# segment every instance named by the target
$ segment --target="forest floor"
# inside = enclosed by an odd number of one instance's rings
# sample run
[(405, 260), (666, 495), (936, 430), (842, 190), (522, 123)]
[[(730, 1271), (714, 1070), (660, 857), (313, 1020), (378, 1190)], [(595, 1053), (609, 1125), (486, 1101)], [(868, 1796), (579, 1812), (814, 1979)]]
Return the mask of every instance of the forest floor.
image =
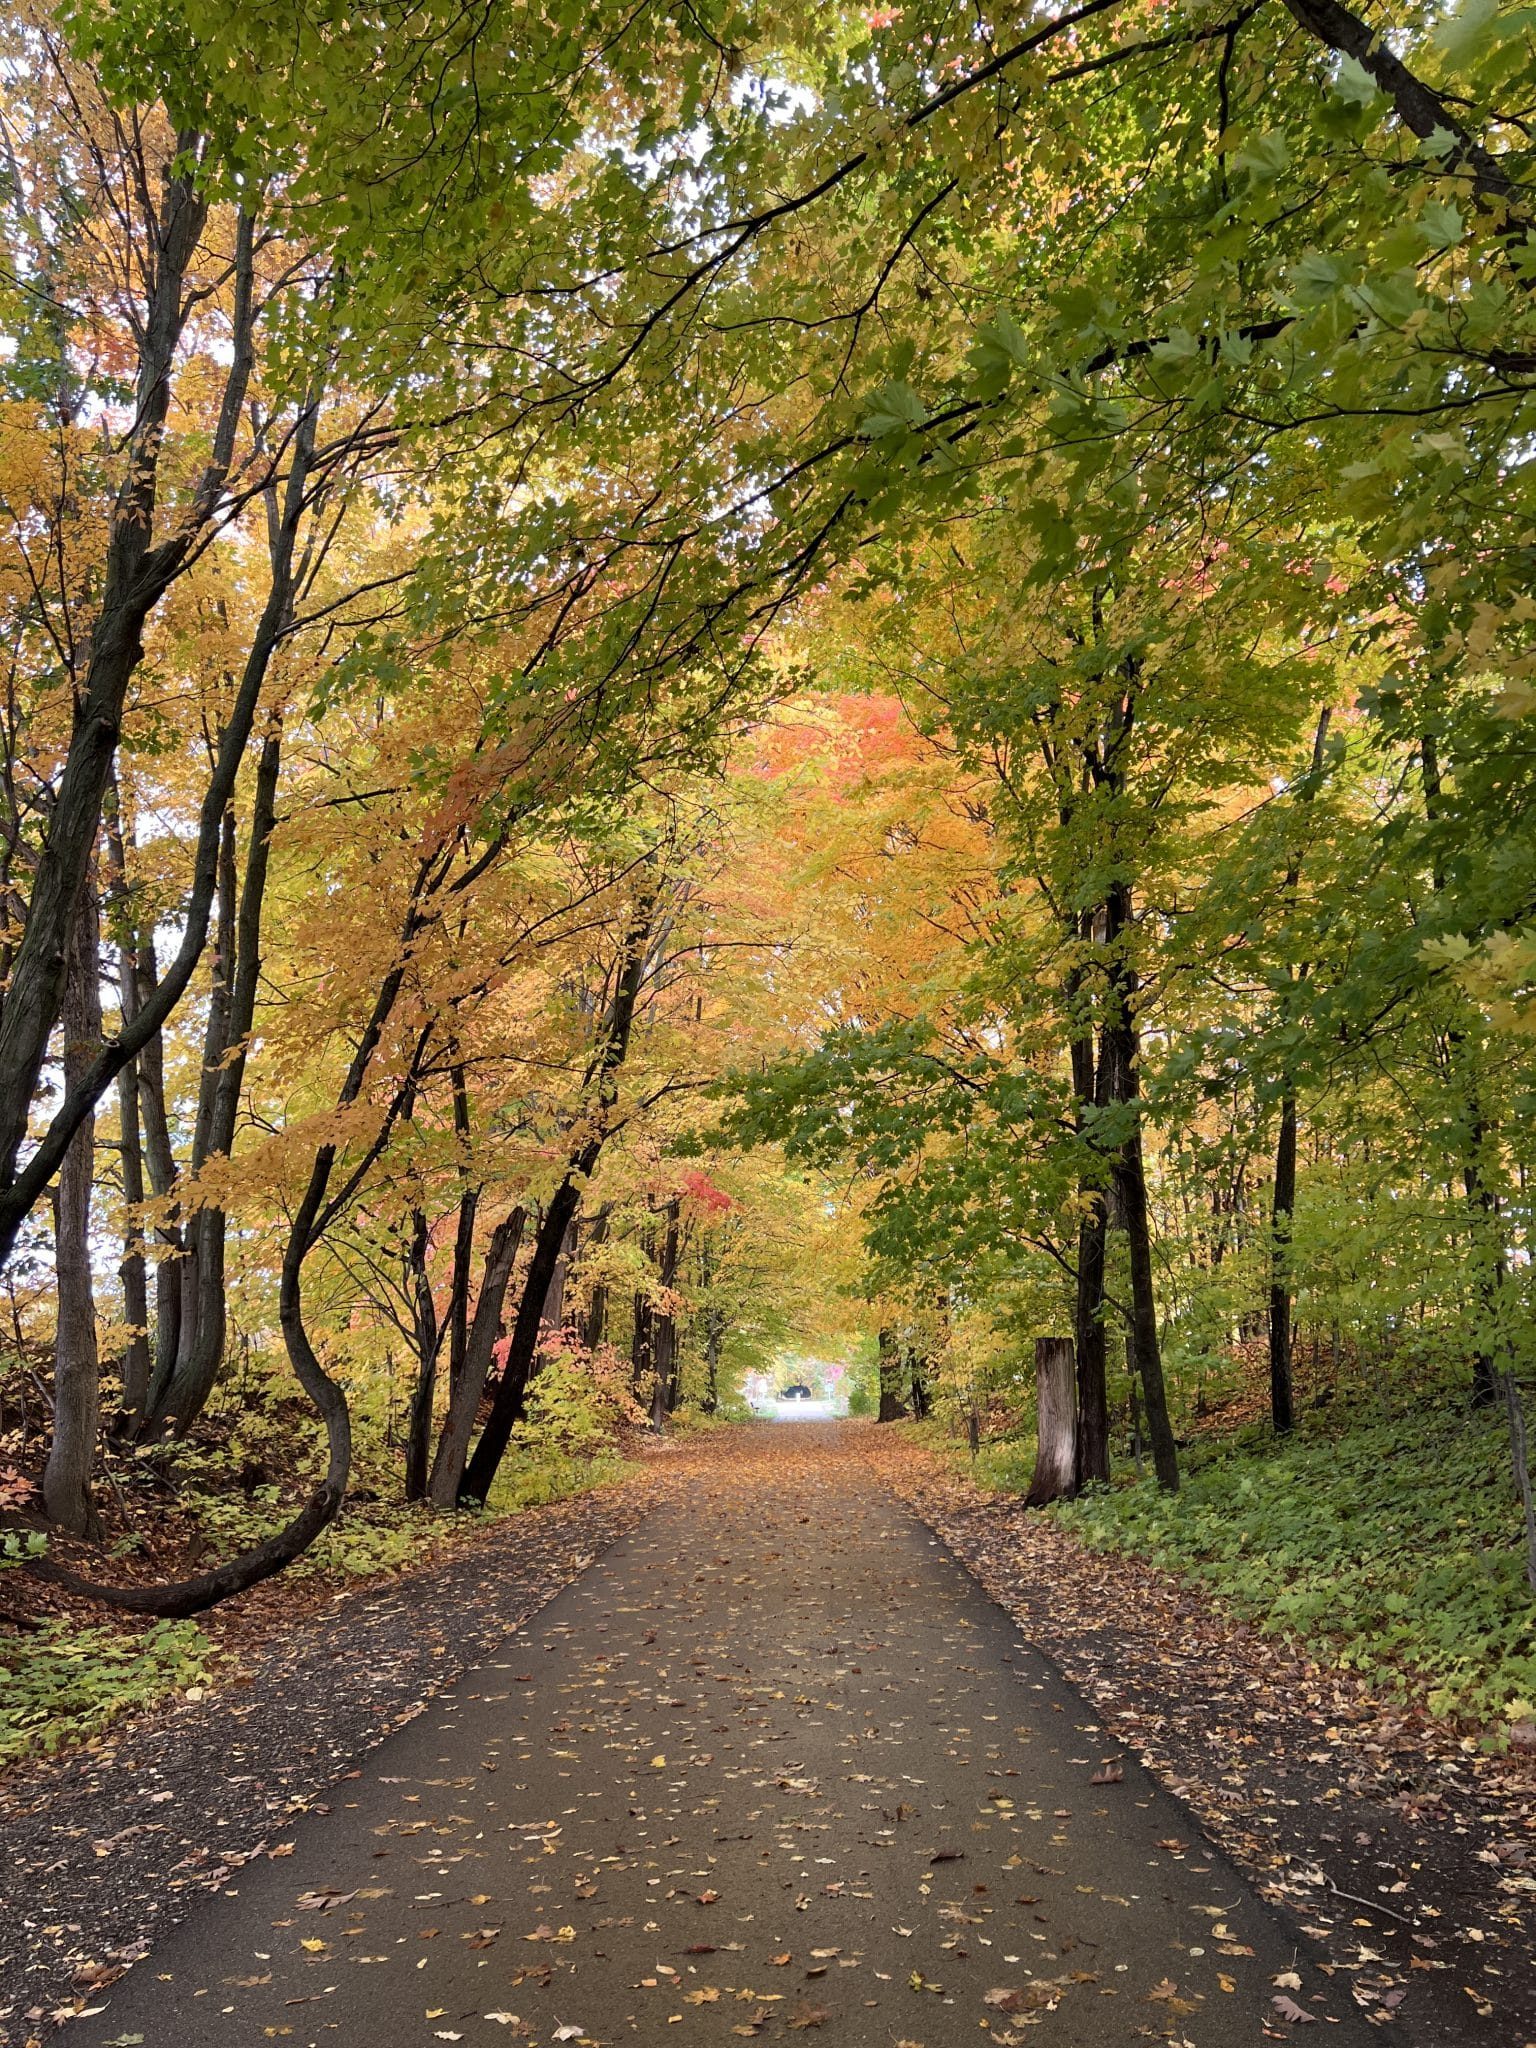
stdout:
[[(235, 1679), (118, 1726), (87, 1749), (5, 1780), (0, 2042), (21, 2045), (72, 2015), (71, 2042), (375, 2042), (616, 2039), (677, 2023), (681, 2040), (815, 2031), (851, 2044), (1013, 2039), (1218, 2043), (1289, 2037), (1322, 2015), (1356, 2038), (1371, 2021), (1419, 2044), (1536, 2044), (1536, 1973), (1531, 1967), (1533, 1774), (1227, 1618), (1189, 1585), (1134, 1560), (1093, 1553), (1015, 1502), (982, 1495), (901, 1435), (861, 1423), (730, 1430), (657, 1452), (616, 1487), (516, 1517), (448, 1561), (272, 1628)], [(907, 1508), (940, 1534), (1001, 1606), (951, 1565)]]

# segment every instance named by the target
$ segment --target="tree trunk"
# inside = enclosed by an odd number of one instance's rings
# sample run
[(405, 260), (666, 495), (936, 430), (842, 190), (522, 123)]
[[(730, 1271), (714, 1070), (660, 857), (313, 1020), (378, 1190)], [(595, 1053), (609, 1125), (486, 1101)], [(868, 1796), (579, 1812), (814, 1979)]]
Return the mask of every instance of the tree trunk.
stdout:
[(484, 1505), (514, 1428), (526, 1413), (526, 1394), (544, 1327), (542, 1311), (563, 1250), (567, 1231), (580, 1203), (581, 1182), (570, 1176), (557, 1189), (545, 1208), (535, 1239), (506, 1358), (487, 1422), (465, 1469), (458, 1496), (461, 1504)]
[(146, 1263), (141, 1225), (137, 1213), (146, 1197), (138, 1105), (138, 1083), (136, 1063), (125, 1068), (119, 1078), (119, 1118), (123, 1199), (126, 1213), (123, 1230), (123, 1253), (119, 1268), (126, 1336), (119, 1366), (121, 1385), (121, 1417), (117, 1427), (130, 1436), (135, 1432), (147, 1402), (151, 1361), (148, 1331), (148, 1292)]
[(651, 1410), (652, 1427), (659, 1433), (664, 1430), (667, 1419), (675, 1404), (672, 1396), (676, 1362), (676, 1337), (675, 1324), (671, 1318), (659, 1313), (653, 1319), (653, 1368)]
[(1483, 1121), (1473, 1108), (1473, 1126), (1468, 1135), (1462, 1166), (1463, 1189), (1471, 1216), (1471, 1266), (1482, 1318), (1479, 1339), (1474, 1352), (1471, 1395), (1473, 1407), (1488, 1406), (1498, 1397), (1500, 1375), (1496, 1363), (1496, 1331), (1507, 1269), (1500, 1241), (1501, 1225), (1498, 1201), (1484, 1179), (1480, 1160), (1485, 1137)]
[(541, 1311), (540, 1343), (552, 1335), (557, 1335), (565, 1328), (565, 1298), (571, 1265), (579, 1232), (579, 1219), (573, 1216), (560, 1250)]
[(471, 1441), (476, 1413), (492, 1366), (495, 1345), (500, 1336), (505, 1299), (526, 1222), (526, 1212), (519, 1207), (493, 1228), (486, 1250), (480, 1288), (466, 1344), (464, 1370), (458, 1381), (450, 1380), (450, 1398), (428, 1484), (428, 1496), (434, 1506), (445, 1511), (455, 1507)]
[(878, 1402), (877, 1421), (881, 1423), (893, 1422), (906, 1416), (906, 1408), (902, 1382), (902, 1364), (901, 1349), (894, 1330), (884, 1326), (878, 1333)]
[(1277, 1435), (1289, 1434), (1294, 1428), (1292, 1365), (1291, 1287), (1289, 1268), (1292, 1222), (1296, 1193), (1297, 1138), (1297, 1102), (1294, 1090), (1288, 1089), (1282, 1099), (1279, 1136), (1276, 1148), (1270, 1234), (1270, 1270), (1268, 1332), (1272, 1424)]
[[(139, 1062), (137, 1058), (122, 1068), (117, 1082), (121, 1181), (124, 1207), (123, 1248), (119, 1269), (126, 1337), (119, 1363), (121, 1402), (113, 1431), (130, 1439), (137, 1431), (147, 1402), (151, 1364), (149, 1333), (147, 1265), (140, 1212), (145, 1198), (144, 1158), (139, 1097)], [(132, 1016), (135, 997), (136, 949), (116, 777), (110, 781), (105, 811), (105, 844), (109, 860), (107, 894), (118, 960), (120, 1016), (125, 1020)]]
[(706, 1380), (701, 1412), (713, 1416), (719, 1411), (719, 1359), (722, 1334), (722, 1321), (718, 1310), (712, 1309), (706, 1313), (705, 1334), (705, 1352)]
[(632, 1297), (632, 1314), (630, 1360), (631, 1383), (636, 1401), (649, 1409), (654, 1404), (654, 1311), (649, 1295), (637, 1290)]
[[(1137, 974), (1121, 949), (1111, 954), (1108, 1014), (1103, 1029), (1101, 1059), (1105, 1062), (1109, 1101), (1129, 1107), (1134, 1119), (1114, 1161), (1114, 1182), (1119, 1218), (1127, 1239), (1131, 1285), (1131, 1307), (1128, 1341), (1145, 1402), (1155, 1470), (1161, 1487), (1174, 1492), (1179, 1484), (1177, 1450), (1168, 1409), (1158, 1333), (1144, 1158), (1139, 1115), (1139, 1034), (1135, 1011)], [(1131, 921), (1130, 884), (1116, 881), (1109, 894), (1105, 935), (1113, 948), (1129, 930)]]
[(1077, 1467), (1077, 1415), (1074, 1350), (1071, 1338), (1047, 1337), (1035, 1340), (1035, 1364), (1037, 1387), (1037, 1454), (1032, 1478), (1025, 1500), (1026, 1507), (1037, 1507), (1075, 1495)]
[[(655, 1309), (652, 1342), (654, 1381), (652, 1401), (652, 1421), (658, 1432), (664, 1427), (667, 1416), (676, 1409), (680, 1393), (676, 1317), (669, 1305)], [(668, 1295), (675, 1284), (680, 1253), (680, 1203), (675, 1198), (666, 1206), (658, 1269), (658, 1284)]]
[(545, 1298), (564, 1244), (566, 1231), (577, 1213), (584, 1186), (596, 1166), (606, 1140), (608, 1120), (618, 1101), (618, 1077), (627, 1055), (649, 949), (654, 898), (646, 898), (639, 906), (624, 939), (611, 1007), (589, 1065), (583, 1093), (592, 1097), (595, 1129), (571, 1155), (565, 1177), (552, 1196), (539, 1229), (504, 1368), (484, 1431), (466, 1468), (460, 1491), (461, 1500), (483, 1506), (516, 1422), (523, 1416), (525, 1391), (536, 1353)]
[[(184, 1435), (205, 1404), (222, 1356), (224, 1301), (222, 1280), (223, 1220), (221, 1213), (202, 1207), (183, 1220), (183, 1255), (179, 1263), (180, 1304), (177, 1319), (178, 1342), (168, 1375), (152, 1384), (147, 1421), (151, 1427)], [(220, 831), (218, 869), (218, 902), (210, 986), (191, 1153), (191, 1171), (195, 1174), (208, 1158), (223, 1058), (229, 1046), (236, 921), (236, 850), (234, 814), (227, 810)], [(218, 1353), (208, 1356), (215, 1340)]]
[(452, 1094), (455, 1135), (459, 1150), (460, 1198), (456, 1224), (448, 1313), (449, 1375), (450, 1400), (466, 1369), (469, 1332), (470, 1285), (480, 1188), (470, 1177), (471, 1113), (467, 1075), (461, 1060), (455, 1059), (452, 1069)]
[(1518, 1384), (1512, 1371), (1503, 1373), (1503, 1388), (1516, 1487), (1522, 1508), (1525, 1538), (1525, 1569), (1528, 1585), (1536, 1593), (1536, 1502), (1533, 1496), (1526, 1425)]
[(1101, 1190), (1085, 1189), (1082, 1196), (1088, 1204), (1079, 1220), (1074, 1317), (1078, 1414), (1076, 1445), (1078, 1486), (1107, 1482), (1110, 1476), (1110, 1431), (1108, 1405), (1107, 1343), (1104, 1317), (1107, 1240), (1105, 1200)]
[(407, 1418), (404, 1475), (404, 1494), (406, 1501), (418, 1501), (426, 1493), (437, 1363), (442, 1338), (428, 1271), (430, 1228), (423, 1210), (413, 1209), (409, 1261), (412, 1283), (412, 1308), (417, 1360), (417, 1369)]
[[(582, 1342), (588, 1352), (594, 1352), (605, 1337), (608, 1301), (608, 1288), (599, 1278), (591, 1284), (581, 1328)], [(605, 1243), (609, 1232), (609, 1215), (606, 1209), (593, 1220), (587, 1234), (586, 1249), (594, 1252)]]
[[(1298, 1095), (1292, 1072), (1284, 1073), (1270, 1221), (1268, 1330), (1272, 1425), (1277, 1435), (1287, 1435), (1294, 1429), (1292, 1301), (1291, 1261), (1297, 1180)], [(1309, 803), (1316, 792), (1324, 763), (1332, 710), (1325, 705), (1318, 718), (1309, 774), (1299, 789), (1299, 801)], [(1294, 916), (1304, 854), (1299, 846), (1291, 854), (1284, 878), (1282, 900), (1287, 917)], [(1309, 966), (1303, 962), (1298, 972), (1287, 969), (1287, 982), (1282, 998), (1282, 1021), (1289, 1023), (1298, 991), (1308, 978)]]
[[(1074, 1335), (1077, 1381), (1076, 1486), (1108, 1481), (1110, 1474), (1110, 1437), (1105, 1316), (1106, 1239), (1107, 1227), (1103, 1162), (1093, 1161), (1079, 1176), (1078, 1192), (1082, 1207), (1079, 1221), (1074, 1316)], [(1069, 1045), (1076, 1130), (1085, 1137), (1089, 1118), (1099, 1101), (1100, 1085), (1092, 1015), (1083, 1010), (1082, 974), (1074, 968), (1066, 990), (1073, 1033)], [(1076, 936), (1083, 941), (1091, 940), (1095, 914), (1088, 910), (1079, 917)]]
[[(55, 1271), (58, 1304), (55, 1343), (53, 1439), (43, 1478), (44, 1507), (50, 1522), (78, 1536), (96, 1535), (99, 1526), (91, 1491), (99, 1428), (100, 1376), (90, 1245), (91, 1198), (94, 1176), (94, 1115), (80, 1125), (61, 1166), (55, 1205)], [(92, 878), (87, 874), (71, 925), (62, 1012), (64, 1086), (94, 1059), (101, 1039), (98, 909)]]
[[(1482, 1157), (1485, 1129), (1475, 1077), (1466, 1075), (1466, 1033), (1453, 1024), (1446, 1029), (1447, 1065), (1463, 1101), (1460, 1160), (1462, 1182), (1471, 1224), (1473, 1277), (1481, 1313), (1479, 1337), (1472, 1359), (1471, 1397), (1474, 1408), (1489, 1405), (1499, 1396), (1499, 1377), (1490, 1333), (1497, 1327), (1506, 1270), (1499, 1243), (1498, 1200), (1484, 1177)], [(1436, 736), (1426, 733), (1419, 742), (1426, 818), (1433, 825), (1442, 814), (1443, 788)], [(1438, 896), (1445, 888), (1444, 870), (1437, 855), (1432, 862), (1432, 885)]]
[[(175, 1366), (180, 1340), (182, 1232), (169, 1209), (177, 1172), (169, 1130), (162, 1036), (157, 1032), (150, 1037), (137, 1057), (139, 1106), (149, 1190), (161, 1212), (154, 1227), (158, 1253), (154, 1266), (155, 1312), (151, 1390), (158, 1383), (168, 1383)], [(135, 1013), (153, 993), (157, 979), (157, 965), (152, 933), (136, 938), (132, 978)], [(140, 1419), (141, 1431), (148, 1423), (148, 1393)]]
[(911, 1410), (914, 1420), (923, 1421), (932, 1410), (925, 1373), (927, 1361), (913, 1348), (908, 1357)]
[[(214, 966), (215, 997), (210, 1003), (190, 1170), (194, 1178), (213, 1158), (229, 1156), (234, 1146), (249, 1038), (252, 1029), (262, 961), (261, 928), (281, 761), (281, 731), (276, 718), (270, 722), (258, 760), (244, 875), (237, 888), (234, 817), (227, 812), (220, 850), (218, 933)], [(205, 1407), (223, 1363), (227, 1318), (225, 1275), (227, 1219), (223, 1209), (203, 1203), (185, 1224), (181, 1303), (175, 1353), (169, 1371), (152, 1386), (147, 1424), (184, 1434)]]

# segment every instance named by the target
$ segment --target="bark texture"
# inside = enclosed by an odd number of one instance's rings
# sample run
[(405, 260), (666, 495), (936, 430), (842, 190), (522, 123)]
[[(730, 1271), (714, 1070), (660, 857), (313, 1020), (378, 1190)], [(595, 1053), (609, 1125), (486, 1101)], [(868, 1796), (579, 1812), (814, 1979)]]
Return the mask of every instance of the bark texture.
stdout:
[(1037, 1397), (1037, 1456), (1031, 1481), (1024, 1505), (1040, 1507), (1056, 1500), (1072, 1497), (1076, 1490), (1077, 1454), (1077, 1416), (1075, 1359), (1072, 1339), (1064, 1337), (1045, 1337), (1036, 1340), (1035, 1363)]
[[(55, 1272), (57, 1295), (52, 1443), (43, 1478), (44, 1509), (51, 1523), (78, 1536), (93, 1536), (99, 1527), (91, 1493), (100, 1417), (100, 1375), (90, 1241), (91, 1194), (94, 1176), (94, 1119), (91, 1115), (78, 1128), (61, 1167), (55, 1202)], [(98, 907), (89, 875), (81, 891), (72, 925), (63, 1006), (65, 1085), (94, 1059), (101, 1036)]]

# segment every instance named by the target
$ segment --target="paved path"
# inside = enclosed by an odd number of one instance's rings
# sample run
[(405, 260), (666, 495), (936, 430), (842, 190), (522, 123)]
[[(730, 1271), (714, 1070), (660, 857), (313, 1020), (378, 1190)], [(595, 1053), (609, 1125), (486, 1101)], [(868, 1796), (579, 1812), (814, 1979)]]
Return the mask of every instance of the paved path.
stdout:
[(432, 2048), (437, 2041), (731, 2044), (738, 2038), (934, 2048), (978, 2041), (1085, 2048), (1163, 2040), (1209, 2048), (1304, 2032), (1273, 1999), (1338, 2022), (1315, 2040), (1356, 2045), (1368, 2036), (1342, 1988), (1314, 1974), (1274, 1915), (1129, 1757), (1111, 1756), (1088, 1708), (918, 1523), (853, 1465), (837, 1426), (761, 1427), (683, 1504), (662, 1508), (557, 1597), (497, 1660), (472, 1668), (418, 1720), (371, 1751), (325, 1812), (294, 1823), (291, 1848), (243, 1869), (67, 2032), (68, 2048), (243, 2048), (277, 2039), (318, 2048)]

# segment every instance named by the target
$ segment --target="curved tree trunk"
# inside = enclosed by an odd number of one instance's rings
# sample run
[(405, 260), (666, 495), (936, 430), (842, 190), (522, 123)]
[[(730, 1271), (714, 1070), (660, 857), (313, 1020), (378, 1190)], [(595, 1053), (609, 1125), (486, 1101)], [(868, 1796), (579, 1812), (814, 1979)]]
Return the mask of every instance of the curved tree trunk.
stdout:
[(168, 1618), (185, 1618), (204, 1611), (282, 1571), (308, 1549), (339, 1512), (344, 1500), (351, 1462), (350, 1416), (343, 1390), (323, 1370), (309, 1340), (302, 1315), (301, 1271), (307, 1248), (304, 1241), (323, 1192), (323, 1183), (312, 1204), (307, 1199), (291, 1232), (280, 1286), (280, 1320), (291, 1366), (325, 1425), (328, 1458), (325, 1477), (289, 1524), (246, 1553), (191, 1579), (163, 1586), (117, 1587), (91, 1582), (44, 1559), (32, 1565), (35, 1573), (116, 1608)]

